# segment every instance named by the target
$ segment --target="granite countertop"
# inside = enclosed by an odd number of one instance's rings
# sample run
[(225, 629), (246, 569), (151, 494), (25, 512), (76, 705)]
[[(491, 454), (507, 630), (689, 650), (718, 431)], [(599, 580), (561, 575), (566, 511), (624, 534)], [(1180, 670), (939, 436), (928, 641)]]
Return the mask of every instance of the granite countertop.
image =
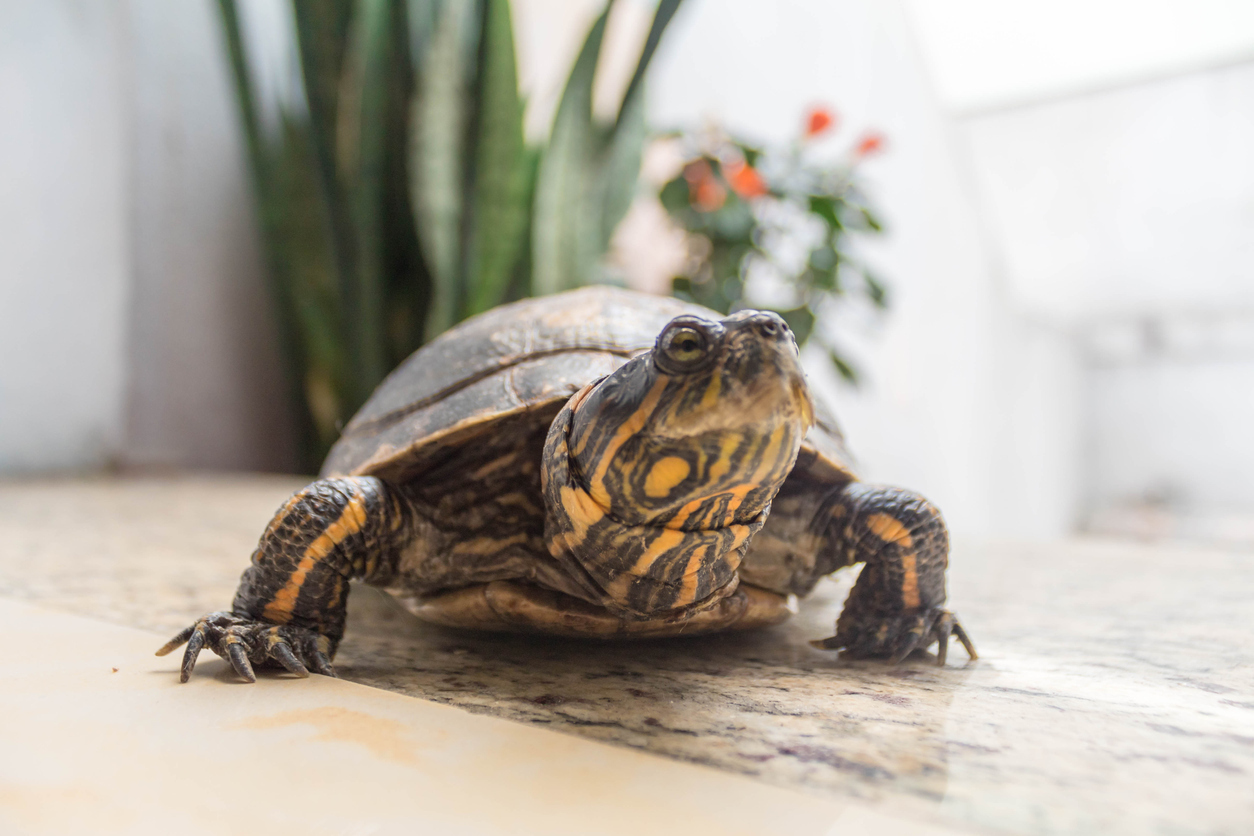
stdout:
[[(760, 633), (616, 644), (457, 632), (420, 623), (375, 589), (357, 588), (336, 669), (347, 680), (713, 767), (813, 793), (890, 805), (976, 832), (1040, 834), (1209, 834), (1254, 832), (1254, 553), (1081, 539), (1056, 545), (956, 543), (951, 566), (950, 603), (969, 630), (983, 657), (969, 666), (956, 644), (944, 670), (920, 654), (900, 666), (849, 662), (808, 646), (807, 639), (829, 635), (852, 577), (825, 582), (790, 623)], [(159, 633), (153, 648), (202, 613), (228, 606), (240, 573), (269, 515), (300, 482), (271, 476), (181, 479), (11, 481), (0, 486), (0, 594)]]

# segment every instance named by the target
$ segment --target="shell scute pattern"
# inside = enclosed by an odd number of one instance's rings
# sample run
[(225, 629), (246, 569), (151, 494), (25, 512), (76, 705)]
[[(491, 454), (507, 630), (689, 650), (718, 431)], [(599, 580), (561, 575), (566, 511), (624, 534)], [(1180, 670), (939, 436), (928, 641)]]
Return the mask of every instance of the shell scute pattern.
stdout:
[(488, 423), (522, 409), (543, 408), (564, 399), (590, 381), (611, 373), (636, 353), (648, 349), (665, 323), (682, 313), (717, 314), (674, 299), (647, 296), (607, 287), (589, 287), (554, 297), (529, 299), (494, 309), (438, 337), (395, 369), (353, 418), (322, 468), (323, 476), (349, 474), (403, 477), (424, 455), (427, 446), (457, 442), (467, 423)]

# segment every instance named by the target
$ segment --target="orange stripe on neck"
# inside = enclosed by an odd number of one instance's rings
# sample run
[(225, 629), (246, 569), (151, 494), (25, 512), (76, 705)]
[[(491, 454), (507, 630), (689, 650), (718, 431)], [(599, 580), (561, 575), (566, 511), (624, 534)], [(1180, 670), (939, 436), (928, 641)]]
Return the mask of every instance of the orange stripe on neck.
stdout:
[(611, 508), (611, 499), (605, 488), (604, 479), (614, 457), (623, 444), (642, 429), (653, 413), (670, 380), (665, 377), (659, 377), (638, 408), (627, 418), (623, 421), (606, 447), (600, 454), (600, 459), (590, 481), (589, 488), (592, 496), (600, 505), (608, 510)]

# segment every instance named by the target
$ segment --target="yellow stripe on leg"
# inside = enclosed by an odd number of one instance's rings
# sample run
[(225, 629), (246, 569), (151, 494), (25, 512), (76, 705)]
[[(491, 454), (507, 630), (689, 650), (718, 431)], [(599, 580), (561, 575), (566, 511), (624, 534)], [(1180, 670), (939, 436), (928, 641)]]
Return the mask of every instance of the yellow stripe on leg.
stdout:
[(898, 544), (903, 548), (911, 548), (913, 544), (912, 537), (903, 524), (888, 514), (878, 513), (869, 517), (867, 525), (875, 535), (885, 542)]
[(884, 542), (897, 545), (902, 549), (901, 560), (903, 576), (902, 583), (902, 592), (903, 606), (908, 610), (917, 609), (920, 604), (917, 571), (917, 558), (913, 550), (913, 538), (902, 523), (888, 514), (879, 513), (869, 517), (867, 524), (871, 531)]
[(262, 614), (264, 620), (284, 625), (290, 620), (301, 589), (308, 573), (341, 542), (348, 537), (360, 531), (366, 520), (365, 502), (360, 494), (354, 494), (335, 522), (328, 526), (318, 538), (307, 547), (297, 567), (292, 573), (285, 585), (265, 607)]
[(902, 591), (903, 605), (908, 611), (918, 608), (920, 604), (916, 566), (916, 555), (912, 552), (908, 552), (902, 555), (902, 564), (903, 572)]

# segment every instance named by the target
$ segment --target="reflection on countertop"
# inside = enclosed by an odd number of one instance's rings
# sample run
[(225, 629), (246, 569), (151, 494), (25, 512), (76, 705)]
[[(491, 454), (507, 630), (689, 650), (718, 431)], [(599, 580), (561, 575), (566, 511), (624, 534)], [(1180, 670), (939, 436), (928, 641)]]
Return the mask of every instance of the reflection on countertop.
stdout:
[[(956, 644), (943, 670), (922, 653), (898, 667), (848, 662), (806, 644), (829, 633), (852, 577), (825, 582), (790, 623), (759, 633), (616, 644), (457, 632), (422, 624), (377, 590), (359, 587), (351, 598), (348, 634), (336, 663), (341, 676), (360, 683), (744, 774), (775, 784), (890, 805), (984, 831), (1039, 834), (1241, 833), (1254, 831), (1254, 553), (1090, 540), (1048, 545), (958, 543), (951, 561), (950, 603), (970, 631), (983, 658), (968, 666)], [(228, 606), (239, 573), (271, 512), (299, 483), (276, 477), (221, 477), (167, 480), (0, 482), (0, 594), (163, 633), (175, 632), (200, 613)]]

